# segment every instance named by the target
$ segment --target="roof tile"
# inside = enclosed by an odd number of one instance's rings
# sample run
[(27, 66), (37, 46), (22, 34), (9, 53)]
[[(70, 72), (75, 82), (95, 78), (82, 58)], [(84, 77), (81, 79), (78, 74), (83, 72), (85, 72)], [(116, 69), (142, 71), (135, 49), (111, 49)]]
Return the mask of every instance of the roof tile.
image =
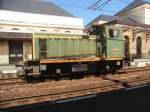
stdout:
[(16, 11), (19, 12), (34, 13), (43, 14), (50, 15), (63, 16), (72, 17), (76, 17), (58, 6), (50, 2), (44, 2), (41, 0), (0, 0), (0, 10)]

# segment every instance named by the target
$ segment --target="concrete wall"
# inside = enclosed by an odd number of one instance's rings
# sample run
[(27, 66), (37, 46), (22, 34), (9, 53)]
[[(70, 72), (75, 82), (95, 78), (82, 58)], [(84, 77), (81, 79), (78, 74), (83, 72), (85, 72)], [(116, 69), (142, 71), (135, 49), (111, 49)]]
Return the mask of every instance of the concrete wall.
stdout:
[(144, 6), (146, 5), (139, 7), (136, 8), (121, 14), (119, 16), (132, 19), (133, 20), (139, 23), (147, 24), (150, 25), (150, 6)]
[(150, 9), (145, 8), (145, 24), (149, 24), (150, 26)]
[(141, 23), (145, 24), (145, 8), (143, 7), (139, 7), (137, 8), (136, 8), (132, 10), (126, 12), (120, 15), (120, 16), (125, 18), (129, 18), (139, 23)]
[(8, 41), (2, 40), (0, 40), (0, 64), (9, 64), (9, 50)]
[(30, 40), (26, 41), (23, 41), (23, 60), (32, 59), (32, 41)]
[(132, 54), (136, 54), (136, 49), (137, 45), (136, 47), (136, 41), (137, 37), (141, 37), (142, 43), (142, 53), (143, 57), (149, 57), (150, 59), (149, 55), (150, 56), (149, 52), (150, 54), (150, 37), (148, 38), (146, 38), (146, 34), (148, 33), (144, 32), (143, 32), (136, 34), (135, 39), (133, 36), (133, 31), (127, 31), (129, 32), (124, 32), (124, 34), (122, 35), (130, 37), (129, 38), (129, 53)]
[[(29, 33), (38, 32), (43, 32), (54, 33), (58, 33), (73, 34), (83, 34), (83, 31), (81, 29), (67, 28), (57, 28), (45, 26), (37, 26), (23, 25), (17, 25), (13, 24), (15, 25), (9, 24), (7, 24), (3, 25), (5, 24), (0, 24), (0, 32), (20, 32), (25, 33), (25, 32)], [(16, 29), (18, 30), (13, 30)]]
[[(3, 26), (7, 24), (13, 25), (13, 26), (15, 25), (19, 27), (25, 26), (30, 28), (28, 29), (38, 30), (38, 28), (41, 28), (41, 30), (50, 29), (64, 29), (71, 30), (72, 33), (79, 34), (77, 33), (81, 34), (82, 33), (83, 35), (83, 19), (75, 17), (70, 17), (56, 16), (50, 15), (36, 14), (26, 13), (18, 12), (8, 11), (0, 10), (0, 16), (1, 14), (0, 23)], [(27, 30), (26, 28), (25, 30)], [(73, 32), (74, 31), (76, 32)]]

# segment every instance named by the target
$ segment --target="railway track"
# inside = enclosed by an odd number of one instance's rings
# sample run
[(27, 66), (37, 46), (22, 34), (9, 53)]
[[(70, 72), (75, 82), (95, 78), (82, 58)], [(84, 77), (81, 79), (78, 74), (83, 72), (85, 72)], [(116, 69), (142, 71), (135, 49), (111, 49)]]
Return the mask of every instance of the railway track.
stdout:
[(26, 97), (14, 99), (4, 101), (0, 101), (0, 103), (1, 107), (6, 108), (7, 108), (9, 104), (9, 107), (13, 106), (17, 106), (19, 104), (24, 105), (37, 103), (38, 100), (38, 103), (49, 101), (55, 101), (64, 99), (73, 98), (81, 96), (86, 96), (95, 94), (101, 91), (105, 92), (103, 91), (114, 90), (116, 87), (116, 89), (120, 89), (123, 88), (119, 85), (115, 85), (117, 84), (113, 85), (112, 85), (108, 87), (99, 87), (84, 89), (72, 91), (59, 93), (53, 94), (46, 94), (35, 96), (30, 97)]
[(150, 72), (145, 72), (145, 74), (139, 73), (140, 74), (130, 75), (119, 76), (121, 75), (115, 76), (114, 75), (108, 76), (103, 76), (100, 78), (102, 79), (97, 81), (97, 79), (91, 83), (83, 83), (79, 84), (71, 85), (66, 84), (66, 86), (60, 86), (53, 88), (47, 88), (44, 86), (46, 88), (42, 89), (40, 88), (38, 89), (39, 90), (33, 91), (37, 93), (33, 95), (19, 96), (21, 97), (6, 99), (0, 100), (0, 104), (2, 108), (14, 107), (15, 106), (26, 105), (30, 104), (46, 102), (49, 101), (56, 102), (61, 100), (74, 98), (79, 97), (94, 95), (98, 94), (103, 93), (114, 91), (123, 90), (134, 88), (143, 85), (150, 85), (150, 76), (149, 74)]
[(130, 73), (144, 71), (149, 71), (150, 70), (150, 66), (146, 66), (148, 67), (137, 67), (131, 68), (133, 67), (129, 68), (124, 68), (118, 71), (117, 73), (119, 74)]
[(25, 84), (25, 81), (19, 78), (11, 78), (7, 79), (0, 79), (0, 86), (9, 85), (23, 84)]
[[(24, 84), (27, 82), (20, 78), (10, 78), (8, 79), (0, 79), (0, 86), (6, 85), (4, 86), (11, 85), (16, 85), (21, 84), (19, 85)], [(146, 71), (150, 71), (150, 67), (148, 66), (149, 67), (144, 67), (138, 68), (140, 67), (132, 68), (124, 68), (118, 71), (117, 74), (124, 74), (138, 72)], [(47, 81), (49, 81), (48, 79)]]

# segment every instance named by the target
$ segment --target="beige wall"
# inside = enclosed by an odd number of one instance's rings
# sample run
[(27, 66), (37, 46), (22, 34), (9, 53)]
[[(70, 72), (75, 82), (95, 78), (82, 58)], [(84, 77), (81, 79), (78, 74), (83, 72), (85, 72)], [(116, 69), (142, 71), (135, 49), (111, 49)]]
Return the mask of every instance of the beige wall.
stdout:
[(0, 64), (9, 64), (9, 50), (8, 41), (4, 40), (0, 40)]
[(23, 41), (23, 60), (32, 59), (32, 41), (30, 40), (26, 41)]
[(128, 11), (120, 14), (118, 16), (124, 17), (125, 18), (129, 18), (139, 23), (147, 24), (150, 25), (150, 18), (149, 20), (150, 16), (150, 5), (146, 4), (148, 5), (143, 5), (141, 6)]
[[(22, 25), (4, 24), (0, 24), (0, 31), (3, 32), (26, 32), (30, 33), (37, 32), (43, 32), (54, 33), (58, 33), (73, 34), (83, 34), (83, 29), (71, 28), (67, 28), (55, 27), (41, 26), (36, 26)], [(14, 29), (18, 29), (19, 30), (14, 30)]]
[(149, 8), (145, 8), (145, 24), (146, 24), (150, 25), (150, 8), (148, 9)]
[(121, 14), (119, 16), (126, 18), (129, 18), (139, 23), (141, 23), (145, 24), (145, 8), (143, 7), (139, 7), (137, 8), (136, 8)]
[(122, 35), (130, 37), (129, 38), (129, 53), (134, 54), (136, 54), (136, 46), (137, 48), (136, 43), (137, 37), (141, 37), (142, 43), (142, 55), (144, 56), (149, 54), (150, 52), (150, 37), (148, 38), (146, 38), (146, 32), (142, 32), (137, 34), (136, 35), (134, 39), (133, 32), (134, 31), (127, 31), (129, 32), (124, 32), (124, 34)]
[(44, 27), (49, 29), (53, 28), (64, 29), (70, 29), (79, 30), (83, 33), (84, 26), (83, 23), (83, 19), (78, 17), (57, 16), (53, 15), (37, 14), (21, 12), (9, 11), (4, 10), (0, 10), (0, 16), (1, 14), (0, 23), (12, 25), (21, 26), (34, 27), (34, 29), (43, 27), (44, 29)]

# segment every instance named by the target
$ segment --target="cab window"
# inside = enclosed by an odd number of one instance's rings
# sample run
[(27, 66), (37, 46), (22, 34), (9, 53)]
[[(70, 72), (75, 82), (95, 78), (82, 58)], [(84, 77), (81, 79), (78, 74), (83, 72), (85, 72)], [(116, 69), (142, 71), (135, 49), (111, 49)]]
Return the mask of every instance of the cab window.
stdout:
[(112, 38), (119, 38), (120, 36), (120, 30), (116, 29), (109, 29), (109, 36)]
[(120, 37), (120, 30), (116, 29), (114, 29), (114, 37), (116, 38)]
[(109, 35), (112, 39), (114, 37), (113, 33), (113, 29), (109, 29)]

